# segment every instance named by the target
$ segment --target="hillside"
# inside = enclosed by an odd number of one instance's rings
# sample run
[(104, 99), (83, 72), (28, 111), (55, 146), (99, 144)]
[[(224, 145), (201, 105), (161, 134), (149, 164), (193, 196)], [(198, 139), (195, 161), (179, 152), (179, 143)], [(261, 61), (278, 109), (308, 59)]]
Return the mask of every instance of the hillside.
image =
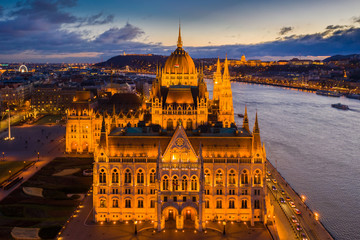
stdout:
[[(95, 65), (102, 67), (111, 67), (122, 69), (127, 66), (131, 69), (146, 69), (150, 71), (154, 71), (158, 62), (162, 66), (164, 66), (168, 56), (156, 55), (148, 54), (150, 55), (134, 54), (132, 55), (121, 55), (115, 56), (104, 62), (101, 62)], [(198, 67), (202, 62), (206, 66), (215, 64), (217, 59), (215, 58), (202, 58), (200, 59), (193, 59), (195, 64)]]

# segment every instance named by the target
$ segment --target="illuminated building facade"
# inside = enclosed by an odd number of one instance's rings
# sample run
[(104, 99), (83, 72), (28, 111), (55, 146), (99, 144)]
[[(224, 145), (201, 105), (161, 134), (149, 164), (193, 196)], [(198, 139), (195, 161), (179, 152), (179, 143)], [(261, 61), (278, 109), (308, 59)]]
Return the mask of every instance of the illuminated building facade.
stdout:
[[(159, 67), (151, 91), (148, 113), (151, 117), (147, 124), (141, 125), (145, 115), (138, 115), (137, 121), (126, 126), (112, 125), (112, 114), (103, 114), (96, 123), (99, 135), (91, 140), (94, 154), (93, 189), (94, 221), (98, 222), (109, 221), (146, 220), (152, 221), (156, 230), (164, 229), (167, 221), (172, 219), (176, 221), (176, 227), (182, 230), (185, 221), (193, 222), (195, 228), (199, 230), (206, 228), (206, 220), (248, 221), (253, 225), (256, 221), (267, 222), (265, 175), (265, 163), (266, 157), (265, 148), (261, 143), (257, 117), (252, 131), (250, 131), (246, 109), (243, 124), (240, 128), (235, 125), (229, 72), (226, 59), (223, 73), (218, 60), (218, 69), (214, 76), (214, 98), (210, 100), (208, 94), (207, 87), (202, 75), (202, 68), (196, 69), (193, 60), (182, 48), (180, 31), (176, 49), (167, 60), (163, 68)], [(90, 108), (84, 117), (92, 114)]]

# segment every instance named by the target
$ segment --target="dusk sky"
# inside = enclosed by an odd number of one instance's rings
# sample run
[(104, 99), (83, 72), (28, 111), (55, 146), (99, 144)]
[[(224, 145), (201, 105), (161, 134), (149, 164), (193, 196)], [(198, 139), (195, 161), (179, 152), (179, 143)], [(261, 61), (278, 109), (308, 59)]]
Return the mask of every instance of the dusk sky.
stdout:
[(178, 23), (180, 17), (184, 47), (192, 57), (224, 57), (227, 52), (229, 58), (240, 58), (243, 53), (249, 59), (258, 59), (267, 60), (288, 59), (293, 57), (318, 59), (337, 54), (345, 54), (360, 53), (360, 0), (237, 0), (177, 1), (163, 0), (155, 1), (135, 0), (131, 1), (113, 0), (25, 0), (21, 1), (9, 0), (0, 0), (0, 62), (98, 62), (123, 53), (148, 53), (168, 55), (175, 49), (178, 32)]

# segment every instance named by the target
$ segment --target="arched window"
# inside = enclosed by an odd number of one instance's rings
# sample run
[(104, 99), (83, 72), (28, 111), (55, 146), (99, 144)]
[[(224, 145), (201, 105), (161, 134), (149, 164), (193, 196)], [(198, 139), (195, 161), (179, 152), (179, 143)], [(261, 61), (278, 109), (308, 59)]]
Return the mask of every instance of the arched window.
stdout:
[(140, 169), (137, 174), (137, 183), (139, 184), (143, 184), (144, 182), (144, 173), (142, 169)]
[(163, 181), (163, 190), (169, 190), (169, 180), (167, 176), (164, 176)]
[(118, 169), (114, 169), (112, 173), (112, 183), (119, 183), (119, 174), (117, 170)]
[(222, 207), (222, 200), (217, 200), (216, 203), (216, 207), (217, 209), (221, 209)]
[(150, 172), (150, 183), (155, 183), (155, 171), (153, 168)]
[(101, 208), (105, 208), (106, 206), (106, 199), (102, 198), (101, 200), (100, 198), (99, 207)]
[(167, 128), (168, 130), (172, 130), (173, 128), (173, 120), (172, 119), (168, 119), (167, 122)]
[(113, 199), (113, 208), (118, 208), (119, 207), (118, 204), (118, 199)]
[(247, 207), (247, 200), (243, 199), (242, 202), (241, 208), (246, 209)]
[(242, 174), (241, 172), (241, 184), (248, 184), (248, 174), (246, 170), (243, 170)]
[(125, 177), (124, 182), (127, 183), (131, 183), (131, 171), (128, 169), (126, 169), (125, 173)]
[(208, 169), (206, 169), (204, 174), (205, 182), (206, 185), (210, 185), (211, 181), (211, 177), (210, 172)]
[(182, 189), (183, 191), (187, 191), (188, 189), (188, 180), (186, 176), (183, 176), (182, 181)]
[(100, 170), (99, 179), (99, 183), (106, 183), (106, 174), (104, 169), (102, 169)]
[(191, 189), (192, 191), (196, 191), (197, 189), (197, 184), (198, 186), (197, 181), (197, 179), (194, 175), (191, 180)]
[(229, 184), (235, 184), (236, 183), (235, 172), (234, 170), (230, 170), (228, 178), (229, 180)]
[(256, 170), (254, 176), (254, 184), (261, 184), (261, 175), (259, 170)]
[(178, 178), (177, 176), (174, 176), (172, 182), (173, 191), (178, 191), (179, 187)]
[(216, 184), (219, 185), (223, 185), (223, 174), (221, 170), (219, 170), (221, 169), (217, 170), (216, 174), (216, 178), (215, 181), (216, 179)]
[(229, 200), (229, 209), (234, 209), (235, 207), (235, 201), (233, 200)]

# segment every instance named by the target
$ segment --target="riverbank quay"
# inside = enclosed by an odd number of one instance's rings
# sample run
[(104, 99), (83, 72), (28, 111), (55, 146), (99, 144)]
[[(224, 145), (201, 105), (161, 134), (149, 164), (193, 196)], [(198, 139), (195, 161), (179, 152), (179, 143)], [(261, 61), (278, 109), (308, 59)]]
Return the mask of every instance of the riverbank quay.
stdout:
[(230, 80), (233, 82), (240, 82), (252, 84), (256, 84), (263, 85), (279, 87), (286, 88), (294, 89), (302, 91), (317, 93), (315, 92), (319, 90), (340, 93), (341, 95), (349, 97), (349, 98), (358, 99), (357, 94), (359, 94), (360, 93), (354, 92), (350, 89), (345, 90), (341, 88), (335, 89), (337, 88), (325, 88), (327, 89), (321, 88), (317, 88), (305, 86), (296, 86), (289, 84), (284, 84), (267, 82), (259, 81), (254, 81), (243, 79), (238, 78)]
[[(284, 215), (288, 219), (291, 227), (294, 233), (298, 233), (298, 237), (302, 240), (302, 232), (298, 230), (297, 224), (300, 224), (300, 227), (308, 238), (312, 240), (314, 239), (319, 240), (332, 240), (334, 239), (321, 222), (320, 217), (318, 213), (314, 212), (307, 206), (305, 201), (305, 197), (298, 194), (282, 176), (272, 164), (268, 159), (266, 163), (267, 173), (267, 177), (268, 189), (270, 193), (275, 200), (273, 203), (275, 206), (278, 205), (282, 211), (275, 211), (276, 219), (284, 219)], [(291, 200), (295, 207), (291, 206)], [(300, 213), (301, 214), (296, 213), (296, 208)], [(286, 200), (288, 196), (290, 200)], [(282, 202), (281, 197), (284, 201)]]
[[(238, 79), (233, 79), (230, 81), (235, 82), (240, 82), (254, 84), (264, 85), (280, 87), (296, 89), (306, 91), (310, 91), (315, 93), (315, 92), (319, 90), (323, 90), (325, 89), (316, 88), (312, 88), (304, 86), (295, 86), (286, 84), (270, 83), (265, 82), (253, 81), (242, 79), (236, 78)], [(329, 91), (331, 91), (330, 89)]]

